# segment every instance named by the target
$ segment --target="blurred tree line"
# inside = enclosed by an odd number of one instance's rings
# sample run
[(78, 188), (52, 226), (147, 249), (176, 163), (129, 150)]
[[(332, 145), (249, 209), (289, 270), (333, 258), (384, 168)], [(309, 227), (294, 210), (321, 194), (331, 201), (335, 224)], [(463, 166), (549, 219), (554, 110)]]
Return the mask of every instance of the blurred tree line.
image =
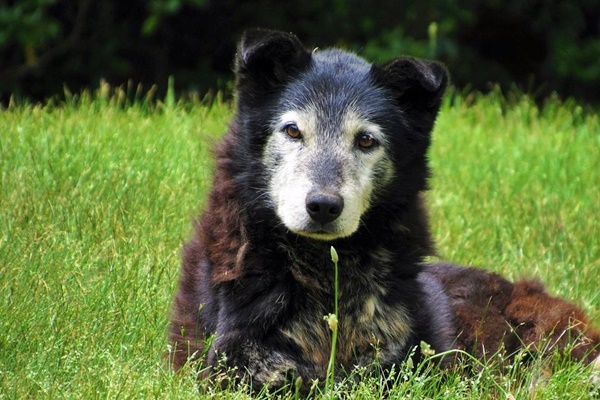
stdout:
[(382, 0), (330, 0), (315, 2), (268, 0), (103, 0), (15, 0), (0, 2), (0, 101), (6, 101), (11, 94), (36, 101), (63, 94), (65, 85), (71, 92), (97, 87), (102, 78), (115, 86), (128, 82), (141, 83), (148, 89), (154, 83), (164, 93), (169, 76), (174, 76), (177, 90), (200, 92), (230, 89), (232, 64), (236, 41), (244, 29), (258, 26), (294, 32), (309, 46), (342, 46), (375, 61), (383, 61), (401, 54), (440, 59), (448, 65), (455, 86), (486, 91), (495, 82), (506, 88), (514, 84), (541, 97), (553, 91), (565, 96), (575, 96), (591, 102), (600, 102), (600, 6), (597, 0)]

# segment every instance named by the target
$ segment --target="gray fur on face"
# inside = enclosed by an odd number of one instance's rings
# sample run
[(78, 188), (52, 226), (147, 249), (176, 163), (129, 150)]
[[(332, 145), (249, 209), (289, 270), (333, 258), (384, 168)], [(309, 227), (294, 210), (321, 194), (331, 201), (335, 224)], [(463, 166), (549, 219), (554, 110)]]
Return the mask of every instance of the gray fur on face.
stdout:
[[(271, 134), (267, 141), (263, 155), (263, 164), (268, 173), (269, 195), (278, 216), (286, 227), (293, 232), (317, 239), (330, 240), (349, 236), (358, 229), (361, 216), (367, 211), (378, 188), (384, 186), (393, 176), (393, 163), (386, 149), (388, 145), (385, 133), (375, 118), (383, 107), (366, 95), (381, 95), (376, 87), (371, 84), (368, 77), (369, 65), (349, 54), (330, 51), (320, 57), (315, 57), (316, 66), (303, 80), (301, 87), (294, 85), (282, 96), (281, 109), (276, 112), (271, 125)], [(344, 205), (342, 212), (335, 220), (325, 223), (315, 222), (306, 210), (306, 200), (308, 195), (315, 192), (341, 197)], [(361, 135), (367, 135), (377, 144), (368, 149), (361, 148), (356, 144)], [(285, 131), (288, 125), (293, 125), (299, 129), (301, 137), (296, 139), (290, 138)], [(339, 67), (329, 68), (319, 69), (320, 60), (329, 63), (339, 63)]]

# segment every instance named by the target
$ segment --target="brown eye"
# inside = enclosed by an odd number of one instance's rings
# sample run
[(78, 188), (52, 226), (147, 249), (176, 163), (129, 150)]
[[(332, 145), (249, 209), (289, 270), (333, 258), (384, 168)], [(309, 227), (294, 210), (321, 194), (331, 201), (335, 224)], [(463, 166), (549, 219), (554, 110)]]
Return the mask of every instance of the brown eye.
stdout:
[(301, 133), (297, 125), (295, 124), (289, 124), (285, 126), (284, 130), (285, 132), (290, 138), (297, 139), (301, 138)]
[(376, 140), (370, 135), (365, 133), (362, 133), (357, 136), (357, 144), (360, 148), (365, 149), (369, 149), (373, 147), (377, 144)]

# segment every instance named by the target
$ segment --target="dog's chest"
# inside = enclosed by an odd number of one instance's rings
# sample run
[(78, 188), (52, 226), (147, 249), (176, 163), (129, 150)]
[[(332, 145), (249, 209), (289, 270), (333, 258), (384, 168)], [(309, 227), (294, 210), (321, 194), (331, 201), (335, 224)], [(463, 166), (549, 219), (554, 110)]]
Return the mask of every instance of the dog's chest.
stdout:
[[(411, 332), (411, 320), (408, 311), (400, 304), (390, 304), (384, 300), (384, 294), (373, 291), (358, 290), (360, 288), (348, 288), (339, 295), (338, 335), (336, 353), (336, 362), (349, 367), (356, 365), (370, 365), (376, 357), (380, 363), (390, 363), (398, 361), (402, 355)], [(304, 358), (325, 372), (331, 351), (332, 333), (325, 316), (333, 312), (332, 301), (326, 301), (322, 295), (307, 296), (308, 304), (282, 328), (281, 332), (301, 349)]]

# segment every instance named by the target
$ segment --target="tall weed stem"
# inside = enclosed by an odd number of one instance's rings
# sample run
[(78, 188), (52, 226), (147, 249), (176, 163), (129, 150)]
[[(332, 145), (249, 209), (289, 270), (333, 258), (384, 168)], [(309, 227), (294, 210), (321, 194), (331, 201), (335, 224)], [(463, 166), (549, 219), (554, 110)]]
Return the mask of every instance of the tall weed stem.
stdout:
[(329, 327), (332, 332), (331, 349), (329, 361), (326, 374), (325, 392), (330, 394), (333, 389), (335, 378), (335, 363), (337, 342), (338, 330), (339, 301), (338, 284), (338, 262), (339, 260), (337, 252), (332, 245), (330, 250), (331, 254), (331, 258), (334, 264), (334, 313), (326, 316), (324, 318), (327, 322)]

